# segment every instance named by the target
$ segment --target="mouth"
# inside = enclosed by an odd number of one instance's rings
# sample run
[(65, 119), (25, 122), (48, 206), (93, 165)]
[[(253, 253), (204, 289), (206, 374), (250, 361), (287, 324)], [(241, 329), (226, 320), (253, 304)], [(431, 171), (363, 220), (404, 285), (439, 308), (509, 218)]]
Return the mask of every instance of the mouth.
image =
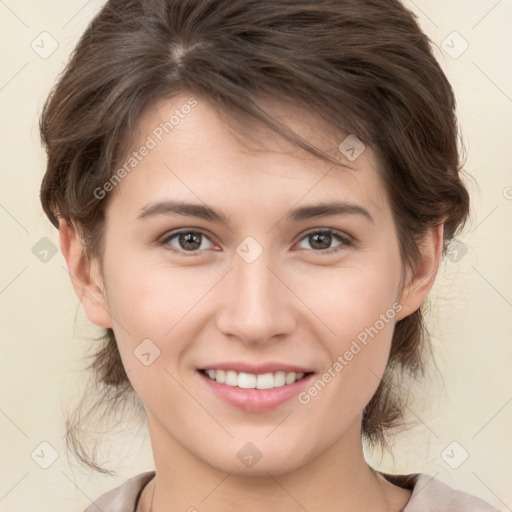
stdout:
[(197, 369), (197, 374), (205, 386), (210, 398), (214, 400), (220, 399), (222, 403), (249, 412), (261, 412), (274, 410), (291, 401), (312, 382), (316, 373), (311, 371), (300, 372), (286, 371), (279, 370), (274, 372), (258, 373), (238, 372), (234, 370), (210, 368)]
[(257, 389), (262, 390), (285, 387), (293, 384), (312, 375), (315, 372), (289, 372), (281, 371), (256, 374), (243, 372), (237, 372), (233, 370), (209, 369), (201, 369), (198, 371), (211, 380), (221, 384), (233, 387), (237, 387), (243, 389)]

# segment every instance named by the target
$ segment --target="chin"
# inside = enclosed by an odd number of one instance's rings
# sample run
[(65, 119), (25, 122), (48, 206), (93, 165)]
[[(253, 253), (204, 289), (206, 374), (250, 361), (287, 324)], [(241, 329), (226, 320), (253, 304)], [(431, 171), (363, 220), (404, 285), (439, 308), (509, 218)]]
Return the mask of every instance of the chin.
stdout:
[(268, 473), (275, 475), (280, 475), (288, 473), (297, 469), (306, 462), (306, 454), (297, 450), (297, 446), (301, 446), (301, 442), (293, 443), (294, 446), (285, 446), (281, 445), (280, 448), (273, 446), (263, 440), (259, 443), (257, 442), (235, 443), (239, 445), (234, 451), (228, 450), (224, 450), (214, 451), (210, 450), (201, 457), (203, 461), (212, 467), (220, 471), (246, 477), (248, 476), (259, 477), (269, 477)]

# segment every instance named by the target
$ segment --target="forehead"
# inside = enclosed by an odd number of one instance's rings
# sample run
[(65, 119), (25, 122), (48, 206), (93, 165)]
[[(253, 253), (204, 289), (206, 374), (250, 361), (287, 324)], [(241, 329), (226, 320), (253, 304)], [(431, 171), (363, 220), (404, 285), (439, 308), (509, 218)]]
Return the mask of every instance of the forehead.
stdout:
[(357, 197), (373, 204), (375, 211), (386, 208), (386, 200), (374, 152), (354, 135), (333, 127), (307, 108), (291, 101), (265, 98), (259, 104), (266, 112), (335, 160), (337, 164), (322, 159), (293, 144), (255, 120), (245, 117), (239, 118), (205, 98), (194, 94), (182, 93), (171, 98), (152, 103), (141, 116), (132, 135), (130, 146), (121, 165), (126, 171), (123, 178), (114, 188), (113, 203), (134, 213), (149, 199), (169, 197), (213, 201), (218, 205), (230, 201), (239, 203), (249, 198), (256, 204), (259, 199), (267, 205), (277, 201), (293, 204), (306, 199), (324, 198), (327, 193), (332, 200), (337, 194), (342, 198)]

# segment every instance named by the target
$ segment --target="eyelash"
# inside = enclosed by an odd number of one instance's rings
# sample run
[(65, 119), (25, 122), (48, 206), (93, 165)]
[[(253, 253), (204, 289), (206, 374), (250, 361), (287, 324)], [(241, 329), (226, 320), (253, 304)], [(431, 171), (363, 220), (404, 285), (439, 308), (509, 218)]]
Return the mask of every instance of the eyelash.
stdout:
[[(321, 255), (331, 255), (346, 250), (346, 248), (354, 245), (354, 240), (346, 234), (337, 231), (330, 228), (320, 229), (316, 228), (303, 234), (299, 241), (300, 242), (309, 236), (315, 234), (328, 234), (333, 236), (338, 239), (341, 243), (340, 245), (330, 249), (319, 250), (311, 249), (312, 251)], [(201, 250), (188, 251), (176, 249), (167, 244), (168, 242), (183, 233), (187, 233), (200, 234), (209, 240), (208, 235), (203, 231), (199, 229), (187, 229), (170, 232), (166, 237), (159, 242), (159, 244), (174, 253), (192, 257), (201, 256)], [(299, 249), (302, 250), (309, 250), (307, 249)]]

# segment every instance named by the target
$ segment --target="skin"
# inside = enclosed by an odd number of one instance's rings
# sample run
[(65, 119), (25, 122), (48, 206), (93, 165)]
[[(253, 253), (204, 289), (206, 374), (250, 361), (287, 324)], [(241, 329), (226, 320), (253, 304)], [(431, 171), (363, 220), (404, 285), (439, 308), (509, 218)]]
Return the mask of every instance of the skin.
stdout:
[[(231, 127), (207, 99), (194, 94), (199, 104), (117, 185), (108, 204), (103, 261), (85, 258), (75, 229), (60, 222), (60, 242), (76, 292), (90, 321), (101, 327), (113, 327), (128, 378), (145, 406), (157, 477), (145, 487), (137, 510), (148, 511), (154, 491), (153, 511), (178, 510), (243, 511), (400, 511), (412, 494), (383, 480), (364, 460), (361, 439), (361, 414), (376, 390), (387, 363), (394, 324), (420, 307), (434, 283), (442, 247), (442, 226), (430, 229), (421, 248), (422, 256), (414, 269), (403, 274), (395, 225), (374, 154), (369, 147), (352, 163), (336, 147), (345, 138), (293, 103), (266, 101), (269, 111), (320, 148), (338, 156), (338, 167), (296, 148), (269, 131), (252, 125), (250, 140)], [(282, 361), (310, 368), (321, 374), (349, 349), (352, 341), (397, 302), (401, 311), (306, 405), (294, 398), (278, 408), (263, 412), (243, 412), (213, 395), (195, 370), (213, 361)], [(141, 220), (136, 218), (145, 204), (166, 198), (205, 204), (227, 215), (227, 224), (190, 217), (162, 215)], [(374, 222), (358, 214), (323, 217), (295, 222), (283, 220), (289, 209), (331, 200), (351, 201), (367, 209)], [(153, 105), (140, 119), (131, 150), (139, 149), (154, 128), (194, 95), (182, 94)], [(197, 256), (188, 256), (178, 236), (159, 246), (158, 241), (181, 227), (205, 231)], [(351, 236), (354, 243), (346, 245), (334, 236), (325, 250), (304, 233), (329, 228)], [(160, 356), (146, 367), (132, 352), (147, 337), (160, 348)], [(250, 235), (264, 250), (250, 265), (235, 250)], [(236, 453), (249, 441), (261, 451), (262, 458), (251, 468), (242, 464)], [(321, 252), (342, 248), (328, 256)]]

